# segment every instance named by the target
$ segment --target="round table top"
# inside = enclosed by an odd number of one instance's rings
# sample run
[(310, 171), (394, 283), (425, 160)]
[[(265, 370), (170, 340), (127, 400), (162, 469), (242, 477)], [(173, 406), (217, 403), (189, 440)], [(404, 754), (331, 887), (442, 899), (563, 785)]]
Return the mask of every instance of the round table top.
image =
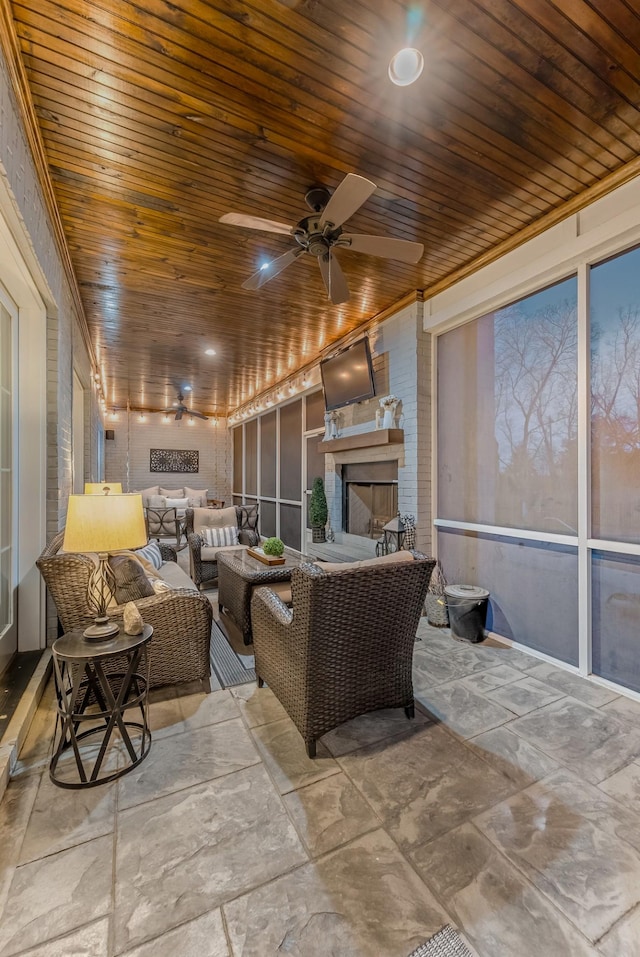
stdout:
[(142, 633), (137, 635), (129, 635), (125, 633), (122, 626), (118, 634), (102, 640), (84, 638), (82, 630), (76, 630), (66, 633), (55, 641), (52, 647), (53, 653), (62, 659), (107, 658), (128, 652), (148, 642), (153, 635), (153, 626), (144, 623)]

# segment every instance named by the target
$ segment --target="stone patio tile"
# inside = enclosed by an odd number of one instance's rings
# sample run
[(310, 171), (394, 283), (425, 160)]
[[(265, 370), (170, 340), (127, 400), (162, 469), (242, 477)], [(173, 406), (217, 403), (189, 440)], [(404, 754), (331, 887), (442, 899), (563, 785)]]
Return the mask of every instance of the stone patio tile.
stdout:
[(272, 879), (306, 861), (307, 855), (264, 768), (256, 766), (166, 796), (120, 813), (117, 833), (115, 929), (116, 953), (130, 949), (211, 911), (222, 903)]
[(514, 714), (497, 703), (490, 700), (486, 696), (478, 694), (468, 688), (462, 679), (423, 690), (415, 690), (415, 697), (435, 719), (441, 722), (462, 738), (472, 737), (480, 733), (513, 720)]
[(510, 724), (510, 730), (515, 732), (558, 762), (570, 768), (589, 781), (597, 784), (640, 755), (640, 725), (635, 726), (602, 708), (595, 709), (570, 697), (566, 697), (517, 719)]
[(416, 709), (414, 719), (408, 719), (403, 708), (377, 710), (361, 715), (344, 723), (321, 737), (321, 742), (334, 757), (403, 733), (410, 734), (431, 721), (427, 715)]
[(28, 951), (28, 957), (109, 957), (109, 918), (103, 918), (55, 940), (49, 940), (37, 947)]
[(470, 824), (466, 824), (410, 855), (425, 881), (435, 892), (482, 957), (595, 957), (596, 952), (582, 936), (524, 876), (503, 857), (493, 845)]
[(474, 818), (475, 826), (556, 905), (576, 927), (594, 943), (634, 906), (640, 902), (640, 818), (577, 776), (562, 769)]
[(339, 758), (340, 765), (384, 823), (392, 837), (406, 850), (425, 844), (469, 819), (480, 811), (513, 793), (517, 786), (479, 757), (439, 725), (428, 725), (409, 738), (399, 737), (380, 745), (373, 745)]
[(281, 720), (288, 717), (287, 713), (272, 691), (268, 687), (258, 688), (254, 682), (232, 688), (231, 693), (236, 700), (246, 724), (251, 728)]
[(620, 695), (601, 707), (602, 711), (610, 715), (614, 715), (625, 721), (630, 722), (637, 726), (640, 724), (640, 702), (622, 695)]
[(404, 957), (451, 920), (384, 832), (375, 831), (232, 902), (223, 906), (234, 954), (244, 957), (265, 957), (279, 953), (313, 957), (374, 957)]
[(499, 687), (522, 679), (522, 671), (504, 664), (489, 669), (467, 677), (464, 680), (465, 686), (471, 690), (480, 693), (485, 693)]
[(637, 907), (614, 926), (598, 943), (598, 953), (606, 957), (631, 957), (638, 952), (638, 943), (640, 939), (640, 907)]
[(600, 789), (620, 802), (626, 807), (634, 811), (640, 815), (640, 764), (633, 762), (599, 783)]
[(122, 957), (231, 957), (225, 936), (220, 909), (216, 909), (163, 934), (159, 937), (126, 952)]
[(270, 772), (281, 794), (309, 784), (338, 772), (341, 769), (320, 740), (317, 745), (317, 757), (313, 759), (308, 758), (303, 740), (290, 718), (255, 727), (252, 732), (263, 761)]
[(466, 741), (466, 746), (473, 750), (479, 757), (483, 758), (521, 789), (557, 770), (559, 766), (558, 763), (517, 735), (509, 730), (507, 725), (483, 733)]
[(381, 822), (352, 783), (341, 772), (285, 795), (283, 799), (291, 817), (311, 856), (317, 857), (379, 826)]
[(0, 804), (0, 917), (2, 912), (18, 860), (26, 829), (40, 784), (41, 774), (30, 774), (16, 777), (10, 781)]
[(546, 685), (527, 675), (519, 680), (487, 692), (487, 697), (518, 715), (526, 714), (543, 706), (564, 697), (564, 693), (553, 686)]
[(111, 898), (113, 863), (113, 840), (111, 836), (105, 836), (18, 867), (15, 871), (0, 925), (0, 955), (6, 957), (67, 933), (108, 914), (111, 907)]
[(46, 772), (42, 777), (33, 809), (29, 820), (20, 854), (20, 864), (46, 856), (104, 835), (113, 833), (115, 822), (115, 807), (116, 787), (115, 783), (92, 788), (74, 790), (61, 788), (53, 783)]
[(187, 735), (174, 735), (153, 743), (146, 759), (118, 781), (118, 809), (131, 807), (149, 800), (216, 778), (259, 762), (259, 757), (251, 737), (239, 718), (219, 724), (209, 725), (193, 730)]
[(231, 694), (229, 690), (221, 690), (208, 693), (202, 693), (179, 697), (179, 702), (183, 717), (183, 730), (193, 730), (239, 717), (240, 711), (236, 700)]
[(595, 707), (600, 707), (618, 698), (618, 693), (563, 669), (554, 666), (545, 662), (539, 662), (532, 667), (526, 669), (528, 674), (532, 676), (537, 680), (552, 686), (580, 701)]

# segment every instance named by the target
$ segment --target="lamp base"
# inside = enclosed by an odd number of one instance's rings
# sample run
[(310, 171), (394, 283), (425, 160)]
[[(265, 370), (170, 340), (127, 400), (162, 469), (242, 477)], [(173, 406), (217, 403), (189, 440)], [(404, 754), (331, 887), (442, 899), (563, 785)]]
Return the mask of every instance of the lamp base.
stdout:
[(83, 631), (83, 637), (89, 640), (98, 641), (108, 639), (118, 634), (120, 630), (119, 625), (111, 619), (107, 618), (96, 618), (93, 624)]

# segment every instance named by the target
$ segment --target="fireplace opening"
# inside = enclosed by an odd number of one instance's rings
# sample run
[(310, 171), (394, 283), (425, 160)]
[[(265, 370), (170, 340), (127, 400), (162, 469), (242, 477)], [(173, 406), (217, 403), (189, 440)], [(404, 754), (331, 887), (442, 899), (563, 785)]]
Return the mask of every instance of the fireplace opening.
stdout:
[(347, 533), (373, 539), (381, 538), (384, 525), (397, 515), (398, 507), (397, 461), (385, 462), (349, 464), (342, 466), (343, 498), (343, 530)]

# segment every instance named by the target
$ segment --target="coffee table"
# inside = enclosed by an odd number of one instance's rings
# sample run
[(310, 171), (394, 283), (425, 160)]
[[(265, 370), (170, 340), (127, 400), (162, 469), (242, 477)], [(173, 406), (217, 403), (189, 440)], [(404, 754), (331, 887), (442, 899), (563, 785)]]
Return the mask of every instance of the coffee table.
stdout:
[(246, 550), (227, 553), (222, 552), (218, 554), (218, 605), (221, 613), (224, 609), (242, 633), (244, 644), (249, 645), (253, 642), (251, 626), (250, 606), (253, 589), (262, 586), (272, 587), (285, 601), (290, 599), (290, 591), (285, 584), (290, 582), (292, 570), (306, 560), (304, 557), (285, 552), (285, 564), (281, 565), (269, 566), (250, 556)]

